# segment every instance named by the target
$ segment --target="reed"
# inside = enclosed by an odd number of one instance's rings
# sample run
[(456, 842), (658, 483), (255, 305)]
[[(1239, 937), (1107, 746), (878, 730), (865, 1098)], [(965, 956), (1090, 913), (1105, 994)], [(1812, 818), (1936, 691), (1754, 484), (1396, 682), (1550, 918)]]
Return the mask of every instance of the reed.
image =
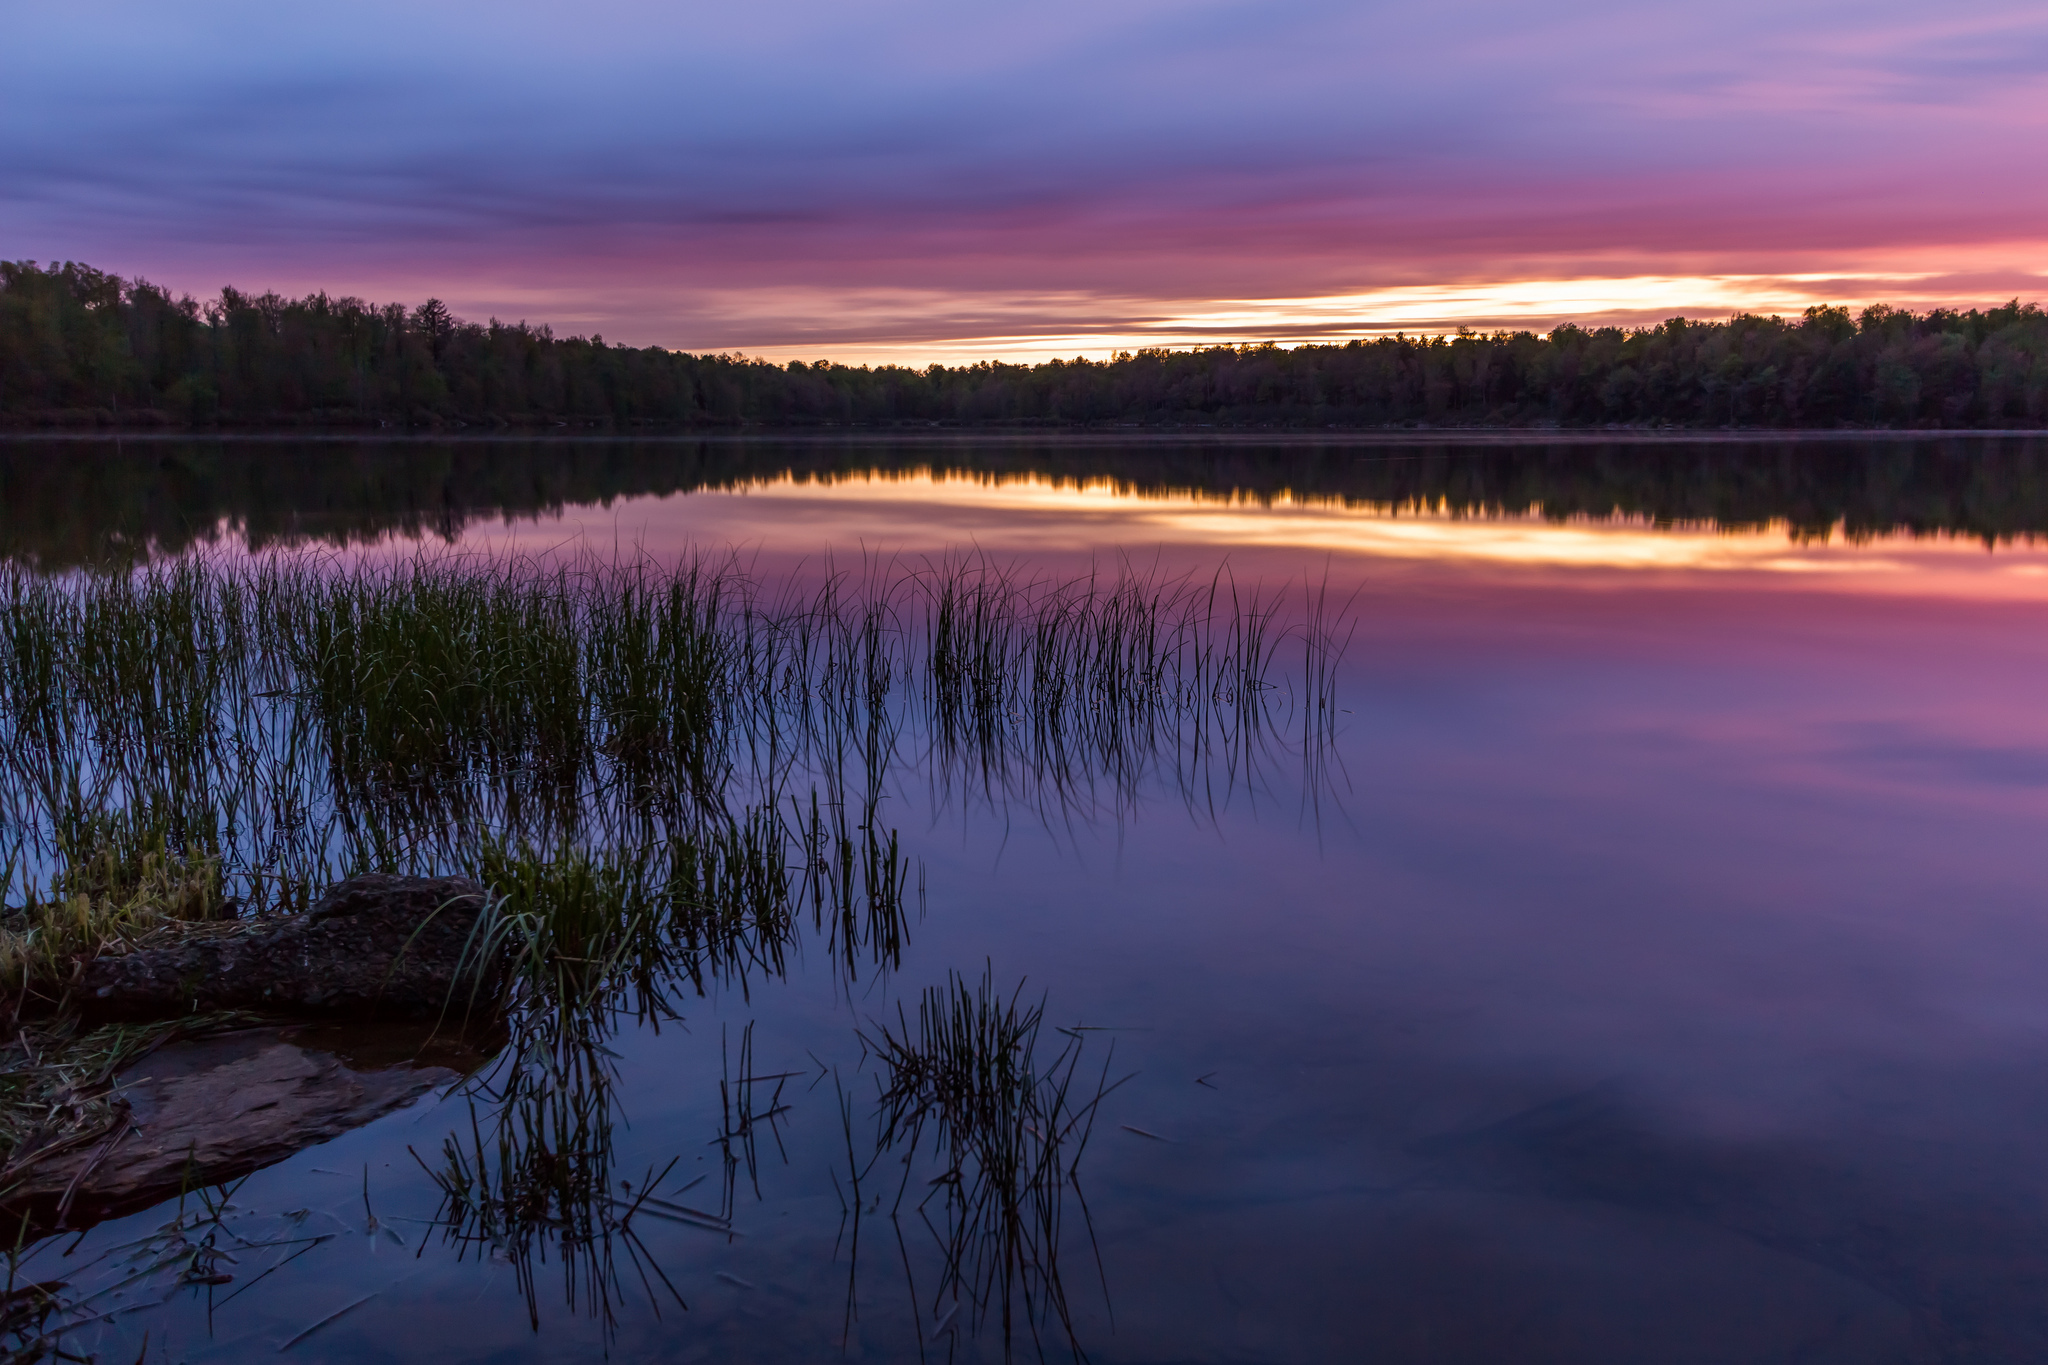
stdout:
[[(942, 796), (1080, 803), (1104, 780), (1125, 800), (1155, 777), (1192, 794), (1210, 785), (1205, 762), (1248, 763), (1281, 700), (1304, 718), (1302, 745), (1312, 747), (1332, 720), (1330, 632), (1300, 628), (1302, 667), (1276, 682), (1282, 631), (1274, 599), (1123, 570), (1110, 579), (1048, 580), (969, 560), (778, 593), (730, 569), (588, 562), (558, 567), (448, 557), (376, 568), (286, 558), (235, 567), (192, 560), (122, 576), (58, 580), (0, 571), (0, 799), (1, 895), (18, 906), (55, 898), (99, 826), (128, 825), (217, 864), (220, 902), (249, 911), (298, 908), (327, 881), (358, 869), (450, 870), (475, 864), (485, 843), (654, 849), (681, 840), (702, 854), (749, 827), (742, 806), (769, 808), (804, 779), (870, 807), (902, 772), (922, 770)], [(789, 863), (815, 865), (802, 819), (782, 823)], [(717, 862), (718, 876), (756, 855)]]
[[(1026, 1336), (1042, 1359), (1053, 1327), (1076, 1358), (1084, 1359), (1061, 1270), (1069, 1196), (1092, 1249), (1093, 1227), (1077, 1176), (1100, 1104), (1120, 1083), (1108, 1081), (1108, 1058), (1091, 1091), (1080, 1077), (1081, 1036), (1069, 1033), (1049, 1058), (1039, 1052), (1044, 1003), (1024, 1004), (1021, 984), (1006, 996), (996, 988), (992, 966), (972, 985), (956, 974), (922, 994), (914, 1026), (900, 1006), (897, 1025), (861, 1033), (862, 1042), (881, 1065), (874, 1156), (851, 1173), (857, 1209), (859, 1185), (885, 1153), (901, 1152), (903, 1172), (894, 1201), (897, 1214), (910, 1202), (936, 1239), (943, 1265), (929, 1305), (918, 1301), (919, 1321), (949, 1317), (964, 1305), (970, 1329), (994, 1322), (1007, 1360)], [(920, 1198), (910, 1201), (912, 1162), (923, 1155), (939, 1167)]]
[(443, 1193), (436, 1221), (459, 1257), (486, 1257), (510, 1264), (536, 1330), (541, 1322), (538, 1274), (552, 1262), (559, 1274), (568, 1306), (601, 1317), (608, 1335), (626, 1295), (617, 1255), (622, 1249), (660, 1308), (647, 1275), (654, 1274), (680, 1306), (682, 1301), (632, 1227), (640, 1200), (654, 1196), (669, 1171), (644, 1173), (637, 1198), (618, 1198), (633, 1182), (618, 1182), (612, 1156), (617, 1104), (612, 1056), (586, 1018), (533, 1012), (520, 1018), (498, 1063), (469, 1086), (468, 1129), (447, 1134), (437, 1166), (414, 1154)]
[[(660, 850), (482, 846), (473, 872), (493, 890), (470, 951), (502, 966), (509, 1041), (492, 1066), (469, 1085), (469, 1132), (450, 1134), (430, 1174), (442, 1190), (442, 1234), (463, 1253), (490, 1254), (511, 1263), (536, 1327), (540, 1319), (536, 1274), (553, 1260), (572, 1311), (580, 1304), (612, 1327), (622, 1294), (621, 1251), (653, 1296), (651, 1274), (681, 1303), (633, 1228), (633, 1219), (667, 1173), (643, 1172), (636, 1196), (622, 1200), (613, 1162), (617, 1055), (608, 1044), (627, 1020), (658, 1025), (679, 1016), (670, 991), (685, 981), (703, 990), (711, 979), (744, 984), (752, 967), (780, 974), (800, 924), (780, 824), (772, 810), (754, 809), (699, 840), (676, 840)], [(742, 1048), (743, 1094), (750, 1093), (751, 1030)], [(751, 1162), (751, 1130), (740, 1121)]]
[[(713, 980), (745, 987), (751, 967), (780, 975), (797, 930), (795, 886), (785, 859), (787, 837), (773, 810), (754, 808), (723, 824), (649, 848), (566, 846), (546, 852), (487, 839), (477, 847), (470, 871), (491, 893), (471, 951), (480, 959), (510, 965), (505, 979), (514, 1004), (555, 1010), (625, 1012), (642, 1021), (677, 1018), (669, 992), (681, 980), (703, 992)], [(893, 866), (872, 873), (900, 886), (905, 871)]]
[(218, 919), (231, 912), (222, 899), (218, 860), (200, 848), (172, 851), (162, 830), (138, 830), (129, 822), (101, 820), (67, 832), (63, 869), (52, 879), (49, 896), (37, 899), (0, 919), (0, 998), (10, 1002), (9, 1025), (17, 1025), (25, 1008), (60, 1011), (69, 986), (83, 962), (109, 949), (127, 949), (149, 941), (171, 926)]

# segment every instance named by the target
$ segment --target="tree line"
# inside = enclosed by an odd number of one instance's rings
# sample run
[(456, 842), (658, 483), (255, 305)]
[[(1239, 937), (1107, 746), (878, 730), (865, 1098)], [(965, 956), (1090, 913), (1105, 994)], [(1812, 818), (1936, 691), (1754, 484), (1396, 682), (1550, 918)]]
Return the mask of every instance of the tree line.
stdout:
[(1658, 326), (1391, 337), (1286, 348), (1273, 344), (1124, 352), (1107, 361), (863, 367), (626, 347), (523, 323), (460, 321), (437, 299), (411, 308), (319, 293), (296, 299), (226, 289), (207, 303), (75, 263), (0, 262), (0, 422), (7, 425), (557, 429), (772, 425), (1546, 426), (2030, 428), (2048, 425), (2048, 317), (2035, 303), (1962, 310), (1813, 307), (1796, 319), (1739, 314), (1723, 322), (1672, 319)]

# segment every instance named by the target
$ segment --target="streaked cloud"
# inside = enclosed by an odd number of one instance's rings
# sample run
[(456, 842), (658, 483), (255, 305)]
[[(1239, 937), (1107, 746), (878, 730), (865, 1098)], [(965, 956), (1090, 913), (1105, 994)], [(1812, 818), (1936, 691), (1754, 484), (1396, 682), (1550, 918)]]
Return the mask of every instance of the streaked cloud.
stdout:
[(1361, 330), (1642, 318), (1798, 301), (1819, 274), (1844, 282), (1841, 298), (1985, 299), (2025, 291), (2048, 265), (2048, 184), (2039, 173), (2048, 107), (2048, 11), (1999, 0), (1966, 0), (1934, 10), (1896, 0), (1734, 0), (1710, 7), (1450, 0), (1439, 4), (1051, 2), (982, 12), (915, 0), (852, 7), (788, 0), (748, 5), (365, 3), (317, 9), (210, 0), (174, 7), (87, 0), (8, 8), (9, 55), (0, 87), (0, 256), (77, 257), (208, 293), (222, 283), (414, 298), (437, 291), (470, 316), (522, 314), (621, 340), (774, 353), (820, 344), (872, 356), (1101, 352), (1124, 345), (1358, 334)]

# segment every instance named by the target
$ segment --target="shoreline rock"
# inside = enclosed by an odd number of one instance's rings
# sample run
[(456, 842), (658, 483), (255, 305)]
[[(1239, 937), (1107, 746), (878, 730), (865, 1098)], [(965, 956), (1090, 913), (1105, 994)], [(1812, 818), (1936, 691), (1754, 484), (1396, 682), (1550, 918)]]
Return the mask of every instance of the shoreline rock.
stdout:
[[(471, 879), (365, 874), (336, 884), (301, 915), (171, 924), (138, 946), (85, 962), (59, 1005), (52, 1041), (105, 1026), (147, 1023), (193, 1032), (148, 1046), (140, 1057), (72, 1095), (71, 1120), (28, 1133), (0, 1162), (0, 1214), (24, 1234), (84, 1226), (253, 1171), (373, 1120), (474, 1070), (502, 1045), (498, 954), (484, 951), (486, 893)], [(233, 1020), (223, 1032), (206, 1021)]]
[(297, 1016), (389, 1019), (464, 1018), (474, 1007), (495, 1005), (495, 965), (476, 934), (487, 901), (480, 885), (466, 878), (422, 878), (373, 873), (338, 882), (302, 915), (194, 926), (172, 942), (99, 957), (86, 964), (69, 1003), (91, 1023), (161, 1019), (196, 1012), (239, 1010)]
[(0, 1207), (13, 1232), (77, 1229), (250, 1173), (365, 1124), (455, 1082), (489, 1058), (489, 1045), (434, 1033), (419, 1024), (301, 1024), (254, 1026), (168, 1044), (127, 1066), (113, 1081), (114, 1123), (91, 1142), (8, 1163)]

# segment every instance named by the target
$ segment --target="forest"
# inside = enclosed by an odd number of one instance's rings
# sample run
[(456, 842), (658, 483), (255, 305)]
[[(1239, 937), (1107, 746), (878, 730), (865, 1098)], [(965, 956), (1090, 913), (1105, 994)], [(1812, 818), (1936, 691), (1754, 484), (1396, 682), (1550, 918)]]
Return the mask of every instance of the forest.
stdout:
[(298, 299), (226, 289), (206, 303), (76, 263), (0, 262), (0, 426), (23, 428), (541, 430), (858, 426), (1571, 427), (2012, 429), (2048, 426), (2048, 317), (2035, 303), (1957, 310), (1813, 307), (1796, 319), (1739, 314), (1722, 322), (1674, 318), (1655, 327), (1398, 336), (1294, 347), (1267, 344), (1118, 353), (1108, 361), (857, 367), (607, 344), (601, 336), (556, 336), (547, 325), (459, 320), (436, 298), (413, 307), (317, 294)]

